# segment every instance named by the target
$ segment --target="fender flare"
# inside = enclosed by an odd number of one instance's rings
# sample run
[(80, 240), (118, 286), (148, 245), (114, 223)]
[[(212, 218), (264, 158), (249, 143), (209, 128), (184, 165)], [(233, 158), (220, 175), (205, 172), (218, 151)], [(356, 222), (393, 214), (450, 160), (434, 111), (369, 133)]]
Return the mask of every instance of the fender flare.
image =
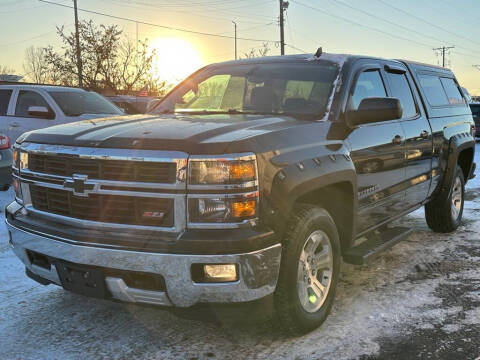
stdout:
[[(472, 149), (475, 153), (475, 144), (471, 137), (466, 135), (462, 133), (451, 137), (448, 143), (448, 147), (443, 151), (444, 155), (443, 164), (444, 162), (444, 174), (440, 190), (439, 196), (447, 196), (449, 195), (447, 191), (450, 188), (454, 178), (456, 167), (458, 163), (458, 159), (461, 152), (467, 149)], [(467, 173), (470, 174), (473, 164), (473, 160)], [(466, 178), (465, 181), (469, 181)]]
[(352, 191), (352, 203), (347, 206), (352, 206), (351, 213), (352, 213), (351, 224), (352, 233), (349, 242), (353, 241), (354, 233), (357, 221), (358, 205), (357, 178), (355, 168), (351, 159), (348, 155), (340, 154), (335, 156), (337, 160), (332, 160), (331, 156), (322, 157), (321, 162), (321, 166), (315, 165), (310, 173), (306, 170), (300, 170), (296, 165), (292, 164), (277, 172), (274, 178), (272, 186), (271, 199), (275, 201), (272, 204), (276, 214), (274, 221), (278, 230), (282, 233), (288, 223), (291, 214), (297, 201), (307, 194), (313, 191), (320, 190), (328, 186), (333, 186), (337, 184), (350, 184)]

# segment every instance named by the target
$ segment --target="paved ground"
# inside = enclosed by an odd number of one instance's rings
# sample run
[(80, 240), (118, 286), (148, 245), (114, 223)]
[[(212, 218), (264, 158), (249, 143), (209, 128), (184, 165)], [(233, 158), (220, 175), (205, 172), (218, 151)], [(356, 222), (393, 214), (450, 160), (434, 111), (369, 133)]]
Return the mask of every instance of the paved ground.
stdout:
[[(268, 302), (236, 307), (202, 308), (174, 312), (152, 307), (143, 307), (86, 298), (68, 293), (55, 286), (43, 287), (25, 277), (23, 267), (9, 250), (4, 225), (0, 227), (0, 359), (83, 359), (87, 358), (124, 359), (279, 359), (476, 359), (480, 354), (480, 218), (480, 180), (476, 179), (469, 184), (463, 224), (455, 234), (445, 235), (434, 234), (426, 227), (421, 210), (403, 219), (401, 223), (419, 229), (407, 239), (367, 266), (344, 265), (336, 301), (331, 315), (322, 327), (307, 335), (297, 338), (289, 338), (278, 332), (274, 321), (268, 320)], [(0, 196), (0, 205), (2, 209), (12, 196), (10, 192)], [(480, 148), (477, 144), (476, 159), (480, 159)]]

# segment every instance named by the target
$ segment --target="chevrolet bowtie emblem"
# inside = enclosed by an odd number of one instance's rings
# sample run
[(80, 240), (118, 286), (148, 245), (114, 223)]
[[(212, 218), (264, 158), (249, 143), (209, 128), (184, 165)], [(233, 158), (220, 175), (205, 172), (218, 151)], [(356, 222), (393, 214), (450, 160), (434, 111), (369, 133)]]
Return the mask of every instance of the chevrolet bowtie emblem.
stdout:
[(88, 195), (88, 191), (90, 191), (94, 189), (94, 184), (87, 184), (88, 176), (86, 175), (77, 174), (73, 174), (72, 179), (66, 179), (63, 184), (64, 188), (68, 190), (72, 190), (74, 195), (87, 197)]

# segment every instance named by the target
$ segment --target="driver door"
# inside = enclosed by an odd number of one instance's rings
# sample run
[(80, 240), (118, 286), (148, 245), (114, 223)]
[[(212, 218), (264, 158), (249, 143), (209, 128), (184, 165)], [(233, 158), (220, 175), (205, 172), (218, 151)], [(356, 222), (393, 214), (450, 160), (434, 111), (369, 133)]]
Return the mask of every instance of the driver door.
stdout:
[[(380, 122), (360, 125), (351, 132), (347, 140), (351, 148), (351, 157), (355, 167), (357, 176), (359, 209), (357, 227), (357, 234), (368, 230), (400, 213), (405, 207), (405, 135), (401, 123), (401, 119)], [(347, 103), (347, 110), (355, 110), (364, 98), (373, 97), (387, 97), (384, 74), (380, 64), (370, 64), (360, 66), (355, 74)]]

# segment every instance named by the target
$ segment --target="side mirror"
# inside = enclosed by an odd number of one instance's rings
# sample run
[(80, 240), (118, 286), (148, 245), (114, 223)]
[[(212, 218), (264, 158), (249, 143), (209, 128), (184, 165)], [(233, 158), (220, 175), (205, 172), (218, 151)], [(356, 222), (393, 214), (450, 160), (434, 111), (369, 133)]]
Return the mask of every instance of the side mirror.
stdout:
[(346, 111), (346, 121), (352, 126), (356, 126), (360, 125), (391, 120), (402, 118), (403, 111), (399, 99), (395, 98), (388, 98), (373, 97), (369, 98), (366, 98), (362, 100), (357, 110)]
[(35, 117), (47, 119), (53, 119), (54, 116), (53, 115), (45, 106), (30, 106), (28, 109), (28, 115)]

